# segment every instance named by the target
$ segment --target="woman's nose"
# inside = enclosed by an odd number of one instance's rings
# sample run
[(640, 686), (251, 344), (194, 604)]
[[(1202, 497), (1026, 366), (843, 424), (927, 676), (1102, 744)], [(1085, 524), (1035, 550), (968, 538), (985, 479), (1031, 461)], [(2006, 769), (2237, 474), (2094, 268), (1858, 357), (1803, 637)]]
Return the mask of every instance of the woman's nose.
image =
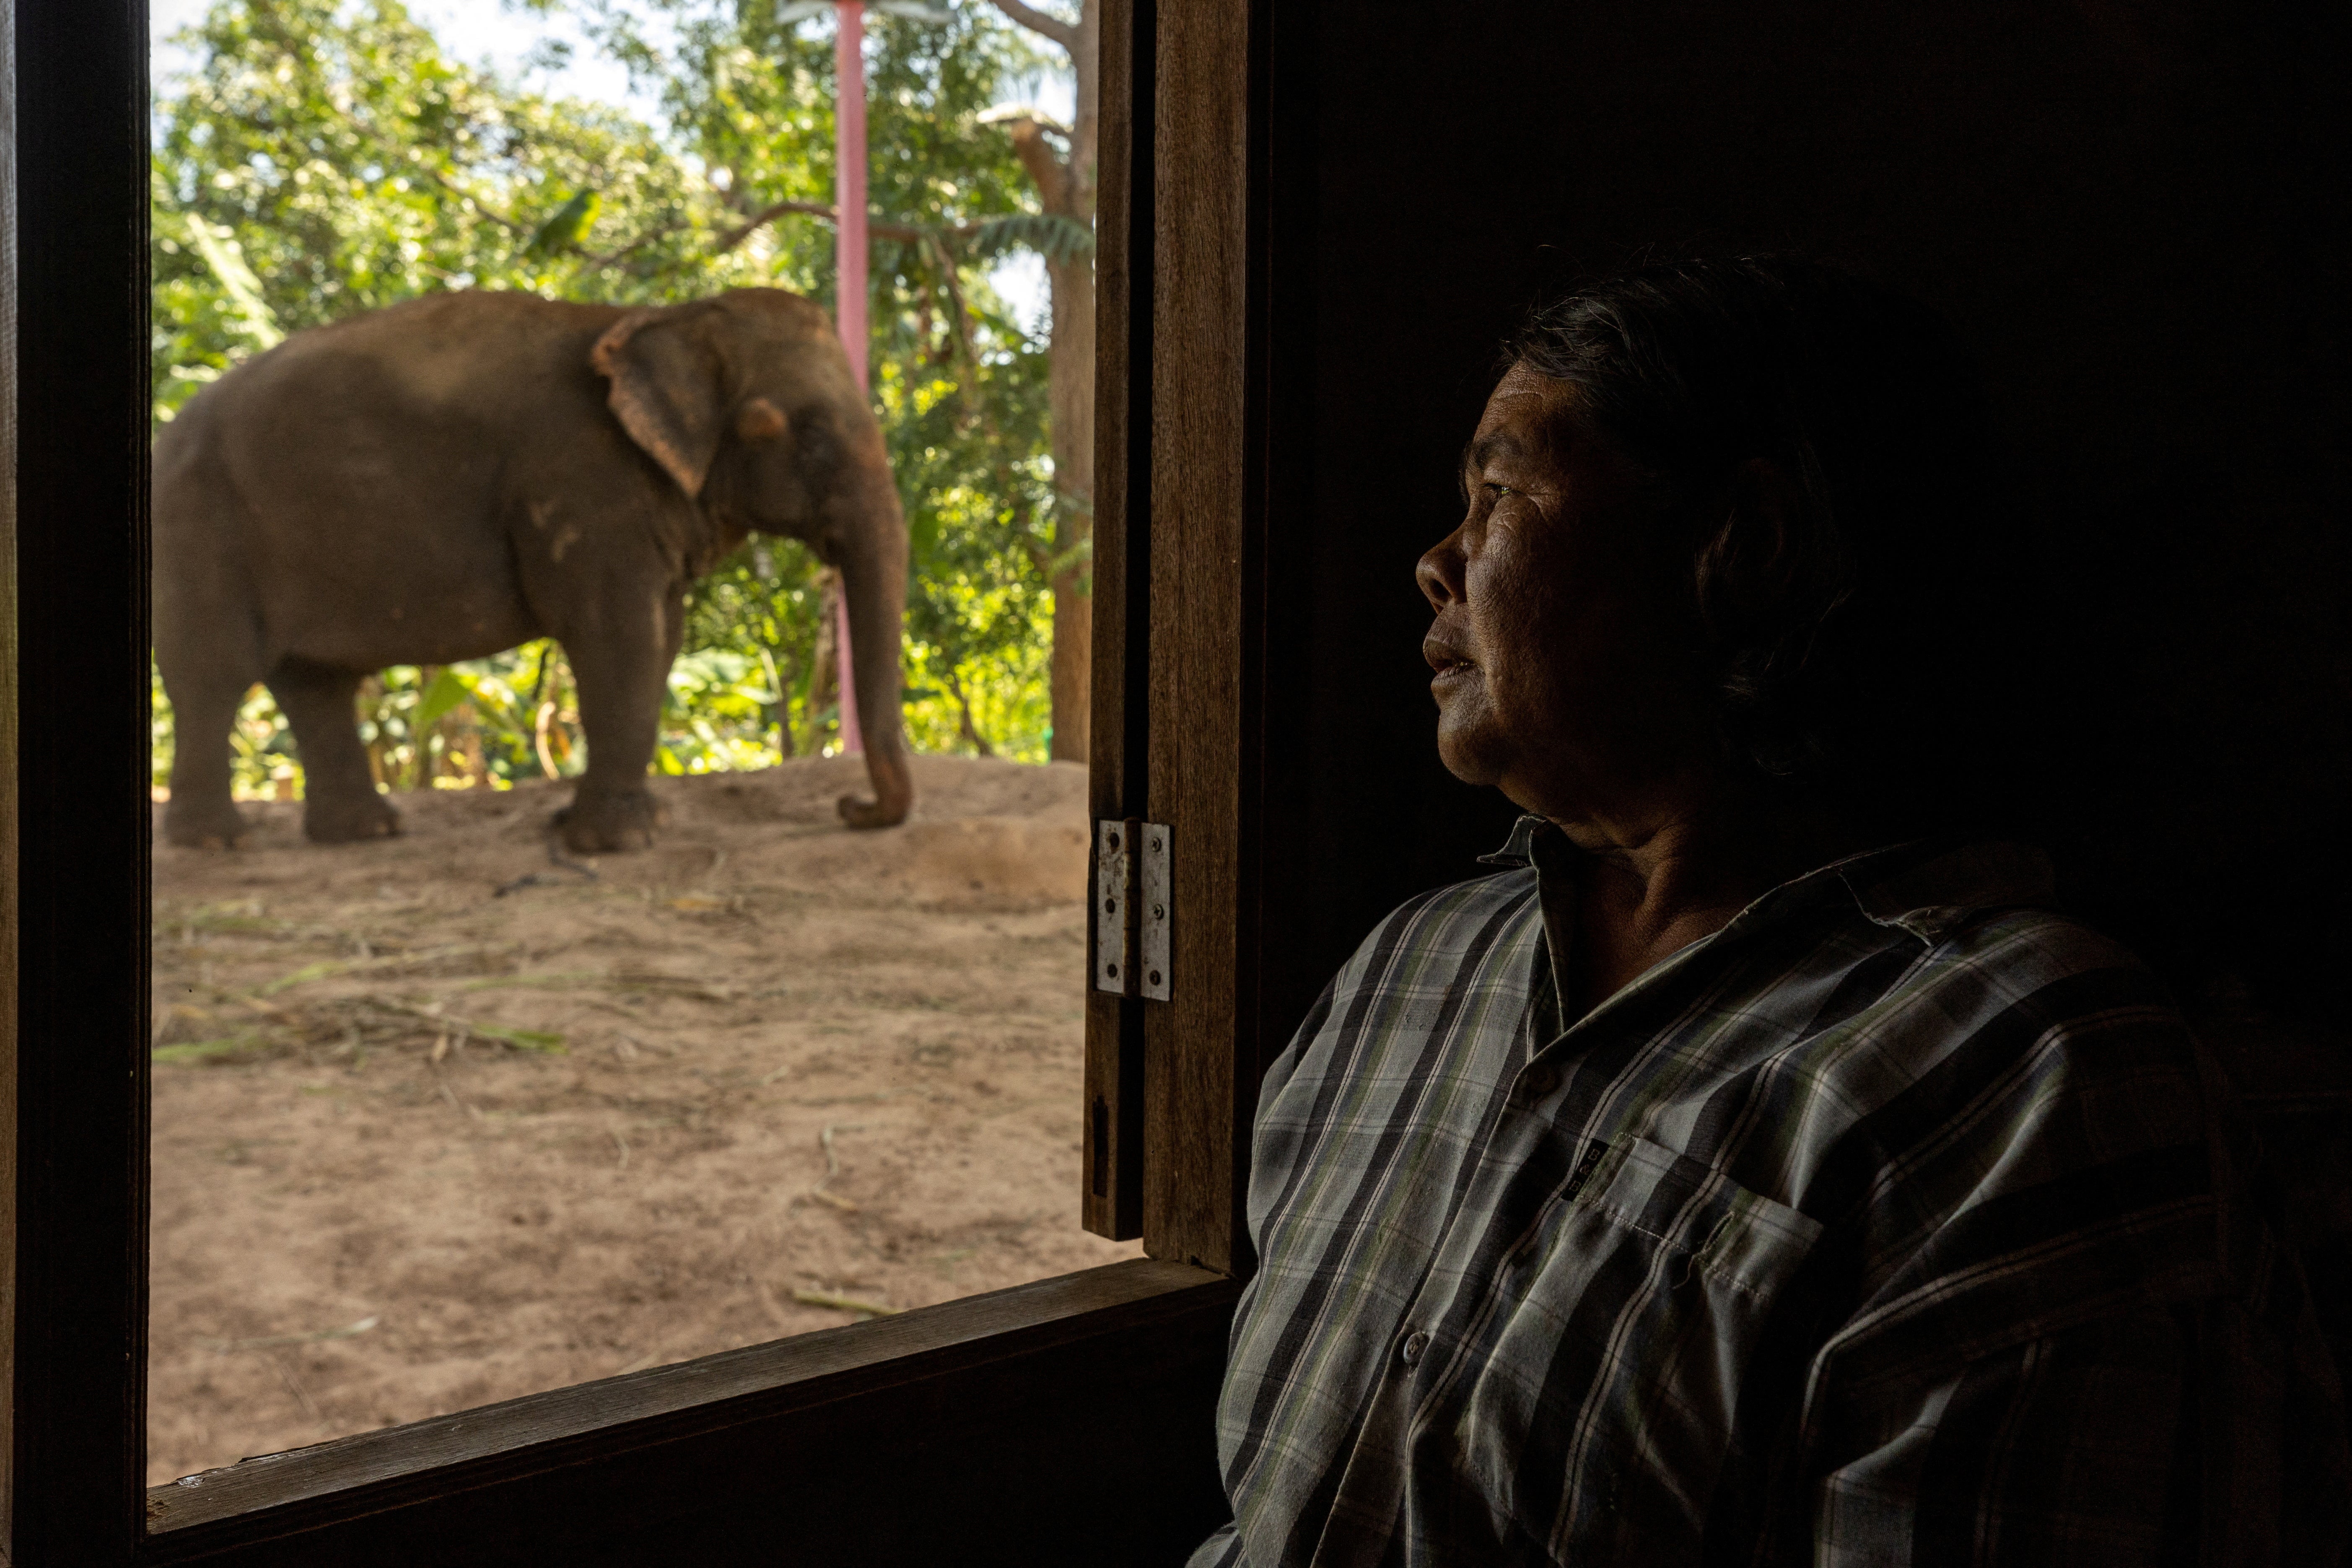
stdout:
[(1460, 546), (1462, 531), (1458, 529), (1420, 557), (1416, 571), (1416, 581), (1433, 609), (1440, 611), (1463, 599), (1463, 555)]

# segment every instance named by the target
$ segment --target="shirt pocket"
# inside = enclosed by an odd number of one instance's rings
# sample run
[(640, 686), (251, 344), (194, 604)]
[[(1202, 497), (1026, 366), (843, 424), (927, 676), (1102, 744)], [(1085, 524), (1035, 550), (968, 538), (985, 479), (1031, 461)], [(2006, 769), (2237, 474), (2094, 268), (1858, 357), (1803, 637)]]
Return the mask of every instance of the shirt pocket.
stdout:
[(1642, 1138), (1618, 1139), (1556, 1196), (1487, 1295), (1463, 1356), (1452, 1444), (1497, 1525), (1542, 1542), (1554, 1559), (1588, 1563), (1660, 1553), (1695, 1553), (1738, 1415), (1759, 1357), (1802, 1356), (1801, 1309), (1788, 1289), (1822, 1234), (1818, 1221), (1738, 1184), (1706, 1164)]

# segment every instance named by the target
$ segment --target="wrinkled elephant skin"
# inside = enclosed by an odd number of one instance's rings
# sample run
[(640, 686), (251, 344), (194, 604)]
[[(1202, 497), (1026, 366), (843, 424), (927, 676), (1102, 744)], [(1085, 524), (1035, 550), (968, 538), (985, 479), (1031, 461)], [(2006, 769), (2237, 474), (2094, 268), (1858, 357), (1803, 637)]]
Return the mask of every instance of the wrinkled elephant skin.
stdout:
[(578, 853), (642, 848), (658, 826), (646, 780), (667, 673), (679, 647), (687, 589), (752, 531), (797, 537), (842, 571), (872, 800), (844, 797), (841, 815), (855, 827), (884, 827), (904, 820), (912, 795), (900, 718), (900, 629), (908, 542), (877, 424), (822, 310), (782, 290), (744, 289), (679, 306), (641, 309), (558, 303), (519, 293), (455, 291), (303, 331), (226, 375), (184, 406), (154, 444), (153, 639), (178, 735), (164, 833), (173, 844), (232, 846), (247, 831), (231, 799), (227, 736), (245, 692), (264, 680), (291, 724), (307, 776), (306, 833), (323, 843), (394, 833), (398, 816), (374, 787), (354, 721), (353, 696), (363, 676), (393, 664), (440, 664), (484, 657), (545, 635), (561, 641), (574, 674), (590, 756), (559, 831)]

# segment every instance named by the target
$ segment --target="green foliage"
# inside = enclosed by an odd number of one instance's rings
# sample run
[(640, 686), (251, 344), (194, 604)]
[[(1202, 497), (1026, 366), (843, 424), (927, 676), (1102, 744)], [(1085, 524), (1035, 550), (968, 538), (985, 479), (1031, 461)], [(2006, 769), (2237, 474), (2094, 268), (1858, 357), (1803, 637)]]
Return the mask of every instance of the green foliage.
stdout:
[[(546, 707), (549, 757), (556, 775), (574, 774), (584, 763), (584, 745), (579, 736), (576, 692), (559, 647), (545, 638), (484, 660), (431, 669), (395, 665), (362, 683), (357, 706), (358, 731), (380, 784), (391, 788), (470, 786), (509, 787), (516, 778), (539, 777), (546, 766), (539, 752), (539, 710)], [(240, 707), (230, 736), (232, 788), (240, 799), (299, 795), (302, 773), (292, 734), (267, 689), (257, 686)], [(152, 784), (166, 786), (174, 740), (172, 711), (159, 677), (150, 672), (153, 730)]]
[[(580, 18), (664, 108), (658, 130), (607, 106), (548, 98), (450, 58), (395, 0), (223, 0), (182, 38), (202, 63), (154, 113), (152, 367), (159, 422), (239, 360), (300, 329), (445, 288), (512, 289), (583, 301), (667, 302), (759, 283), (834, 302), (833, 229), (820, 216), (773, 211), (778, 203), (830, 204), (834, 183), (831, 16), (794, 21), (776, 0), (646, 0), (634, 9), (581, 0)], [(1013, 247), (1066, 258), (1092, 248), (1083, 226), (1039, 215), (1008, 137), (981, 119), (1004, 85), (1040, 68), (1024, 35), (971, 5), (940, 23), (883, 13), (868, 23), (869, 185), (876, 223), (869, 310), (877, 398), (915, 542), (907, 630), (908, 729), (918, 748), (1045, 757), (1054, 491), (1047, 447), (1045, 352), (987, 288), (984, 266)], [(656, 763), (671, 773), (752, 766), (830, 743), (837, 716), (810, 681), (821, 605), (813, 557), (791, 540), (749, 543), (694, 589)], [(557, 702), (545, 729), (560, 773), (579, 765), (568, 671), (534, 646), (432, 674), (395, 668), (362, 690), (362, 731), (389, 786), (452, 782), (476, 743), (489, 783), (541, 773), (539, 708)], [(283, 719), (258, 688), (238, 718), (235, 768), (240, 795), (268, 793), (299, 777)], [(168, 768), (171, 713), (155, 694), (158, 781)]]
[[(329, 0), (225, 0), (180, 37), (203, 61), (173, 98), (159, 102), (153, 158), (155, 352), (159, 415), (176, 407), (202, 384), (281, 331), (287, 332), (445, 288), (509, 288), (574, 299), (652, 302), (766, 280), (755, 256), (714, 255), (710, 235), (728, 216), (711, 190), (648, 128), (605, 106), (546, 99), (453, 61), (395, 0), (357, 6)], [(224, 276), (214, 250), (243, 265), (245, 282)]]
[[(1026, 760), (1044, 760), (1051, 734), (1046, 684), (1052, 597), (1046, 575), (1056, 499), (1047, 453), (1046, 352), (984, 287), (979, 267), (1017, 247), (1061, 258), (1092, 251), (1084, 226), (1040, 214), (1009, 137), (982, 121), (1007, 84), (1042, 69), (1042, 58), (987, 6), (963, 5), (938, 23), (885, 14), (868, 18), (869, 204), (882, 221), (873, 238), (869, 300), (876, 393), (913, 539), (908, 624), (908, 730), (921, 750), (991, 749)], [(582, 0), (576, 10), (593, 36), (662, 101), (672, 129), (746, 223), (780, 202), (830, 202), (834, 47), (827, 17), (805, 23), (776, 0)], [(769, 265), (831, 305), (832, 228), (803, 215), (782, 215), (767, 226)], [(643, 21), (651, 14), (667, 24), (660, 39)]]
[(685, 722), (665, 725), (665, 741), (656, 763), (667, 772), (703, 772), (761, 764), (738, 759), (776, 752), (808, 752), (817, 750), (838, 720), (830, 702), (814, 714), (817, 637), (824, 606), (813, 556), (795, 541), (761, 539), (749, 542), (722, 562), (697, 585), (689, 600), (686, 647), (670, 676), (669, 711)]
[(965, 247), (965, 255), (978, 258), (993, 258), (1015, 249), (1031, 249), (1059, 264), (1094, 254), (1093, 231), (1069, 217), (1058, 214), (1022, 213), (984, 222), (974, 226)]

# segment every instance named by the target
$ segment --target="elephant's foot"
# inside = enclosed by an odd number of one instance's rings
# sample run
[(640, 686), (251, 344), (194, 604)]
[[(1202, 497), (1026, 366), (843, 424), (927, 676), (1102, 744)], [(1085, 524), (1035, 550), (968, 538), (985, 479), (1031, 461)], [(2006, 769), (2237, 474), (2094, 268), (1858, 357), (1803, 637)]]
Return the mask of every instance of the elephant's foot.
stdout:
[(394, 836), (400, 832), (400, 814), (383, 797), (372, 792), (362, 795), (310, 796), (305, 803), (304, 829), (310, 841), (321, 844), (357, 842)]
[(895, 749), (871, 751), (867, 754), (868, 781), (876, 791), (872, 800), (853, 795), (841, 796), (837, 802), (837, 812), (847, 826), (854, 830), (866, 830), (895, 826), (906, 819), (913, 800), (912, 781), (903, 753)]
[(836, 804), (838, 814), (846, 826), (854, 830), (869, 830), (898, 826), (906, 818), (907, 805), (864, 798), (852, 795), (839, 796)]
[(251, 826), (229, 801), (201, 803), (175, 796), (166, 806), (163, 830), (166, 842), (178, 847), (218, 850), (236, 847), (250, 834)]
[(640, 789), (624, 794), (579, 792), (572, 805), (556, 813), (553, 820), (566, 848), (576, 854), (626, 852), (648, 848), (663, 815), (648, 792)]

